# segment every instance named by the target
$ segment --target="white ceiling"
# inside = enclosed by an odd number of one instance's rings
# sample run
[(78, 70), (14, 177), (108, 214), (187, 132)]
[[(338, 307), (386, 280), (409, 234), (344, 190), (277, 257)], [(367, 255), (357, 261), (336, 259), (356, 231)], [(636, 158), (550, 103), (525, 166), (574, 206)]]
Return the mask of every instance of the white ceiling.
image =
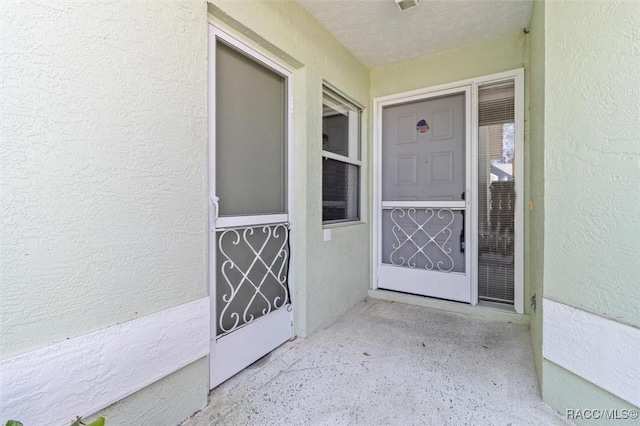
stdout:
[(376, 67), (390, 64), (492, 39), (508, 33), (521, 30), (529, 25), (532, 6), (532, 0), (422, 0), (418, 6), (401, 12), (393, 0), (298, 0), (316, 19), (357, 57), (368, 66)]

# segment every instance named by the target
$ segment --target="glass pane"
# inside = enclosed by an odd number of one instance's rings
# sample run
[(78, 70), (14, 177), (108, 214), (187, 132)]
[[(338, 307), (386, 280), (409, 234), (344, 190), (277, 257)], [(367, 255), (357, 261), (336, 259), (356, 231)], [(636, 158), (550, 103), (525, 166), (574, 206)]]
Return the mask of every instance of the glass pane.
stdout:
[(322, 150), (330, 152), (354, 159), (360, 159), (360, 110), (350, 102), (328, 88), (324, 88), (323, 103), (323, 136)]
[(359, 219), (359, 167), (354, 165), (331, 159), (323, 158), (323, 191), (322, 195), (323, 205), (323, 222), (332, 221), (338, 221), (355, 220)]
[(515, 187), (514, 162), (515, 146), (514, 83), (482, 86), (479, 90), (479, 114), (478, 191), (478, 276), (479, 298), (483, 300), (514, 304), (515, 218)]
[(219, 41), (216, 52), (216, 193), (220, 199), (220, 216), (271, 214), (286, 212), (286, 87), (284, 78)]
[(349, 157), (349, 111), (345, 108), (333, 103), (329, 103), (325, 100), (323, 107), (323, 121), (322, 150)]
[(388, 107), (383, 110), (382, 139), (382, 196), (384, 201), (456, 201), (463, 200), (466, 183), (465, 142), (465, 94), (456, 94), (427, 100)]
[(288, 270), (289, 254), (288, 231), (286, 225), (280, 224), (222, 231), (217, 233), (217, 270), (216, 293), (217, 335), (226, 334), (271, 312), (288, 304)]
[(383, 210), (382, 221), (382, 262), (396, 266), (446, 272), (465, 272), (464, 215), (462, 211), (442, 209), (395, 208), (391, 210)]

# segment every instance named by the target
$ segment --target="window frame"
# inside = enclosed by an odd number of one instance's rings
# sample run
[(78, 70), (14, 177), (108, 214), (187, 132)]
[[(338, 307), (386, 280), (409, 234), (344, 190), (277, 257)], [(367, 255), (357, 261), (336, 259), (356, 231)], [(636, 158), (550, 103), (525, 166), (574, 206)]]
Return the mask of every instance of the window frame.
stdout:
[[(322, 118), (324, 121), (324, 107), (326, 105), (337, 111), (347, 111), (347, 116), (349, 120), (348, 156), (321, 149), (321, 158), (323, 162), (327, 159), (355, 166), (357, 167), (357, 176), (358, 176), (356, 201), (357, 207), (357, 213), (355, 218), (351, 218), (330, 220), (322, 220), (323, 227), (330, 227), (354, 224), (362, 222), (363, 177), (362, 146), (362, 120), (363, 108), (358, 104), (324, 81), (322, 88)], [(321, 197), (322, 207), (324, 210), (324, 193)], [(321, 181), (324, 188), (324, 174)]]

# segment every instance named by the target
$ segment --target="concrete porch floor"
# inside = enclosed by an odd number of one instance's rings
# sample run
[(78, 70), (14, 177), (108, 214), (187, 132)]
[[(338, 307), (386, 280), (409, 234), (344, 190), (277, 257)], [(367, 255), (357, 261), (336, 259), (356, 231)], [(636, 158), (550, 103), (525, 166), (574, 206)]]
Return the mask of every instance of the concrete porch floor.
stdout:
[(192, 426), (217, 425), (352, 425), (558, 425), (570, 424), (542, 402), (539, 394), (533, 363), (529, 333), (526, 325), (485, 319), (399, 303), (368, 299), (334, 323), (304, 339), (298, 339), (287, 343), (211, 392), (209, 405), (185, 425)]

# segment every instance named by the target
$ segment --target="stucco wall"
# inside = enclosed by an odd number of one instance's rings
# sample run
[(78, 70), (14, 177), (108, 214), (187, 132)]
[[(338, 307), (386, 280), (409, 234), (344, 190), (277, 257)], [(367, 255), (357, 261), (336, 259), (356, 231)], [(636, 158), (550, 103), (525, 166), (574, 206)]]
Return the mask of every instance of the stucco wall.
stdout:
[[(633, 1), (592, 2), (588, 1), (561, 2), (548, 0), (545, 7), (545, 134), (544, 291), (545, 297), (606, 318), (636, 327), (640, 326), (640, 232), (638, 192), (640, 185), (640, 84), (640, 61), (637, 24), (640, 20), (640, 3)], [(543, 395), (549, 404), (561, 411), (567, 408), (596, 408), (585, 404), (593, 400), (610, 401), (608, 408), (627, 408), (603, 390), (585, 381), (572, 378), (570, 373), (545, 360)], [(560, 372), (561, 378), (553, 381), (549, 367)]]
[[(623, 409), (629, 412), (638, 408), (575, 374), (547, 360), (543, 360), (543, 400), (563, 416), (565, 416), (568, 409), (577, 410), (618, 410), (618, 417), (623, 416)], [(608, 424), (637, 424), (637, 419), (629, 419), (613, 422), (602, 419), (595, 419), (574, 419), (576, 423), (581, 425)]]
[(640, 326), (640, 226), (638, 218), (640, 178), (640, 101), (640, 60), (637, 25), (640, 20), (640, 3), (633, 1), (592, 2), (588, 1), (563, 2), (549, 1), (546, 5), (545, 158), (545, 297), (636, 327)]
[[(2, 225), (0, 308), (2, 312), (0, 358), (7, 358), (201, 298), (207, 295), (207, 121), (206, 98), (207, 76), (207, 19), (205, 2), (191, 0), (164, 2), (107, 0), (93, 3), (64, 0), (43, 3), (15, 0), (2, 3), (1, 23), (2, 103), (0, 164), (2, 199), (0, 214)], [(206, 403), (206, 362), (197, 362), (186, 370), (173, 374), (176, 393), (201, 396), (190, 400), (185, 409), (192, 411)], [(153, 405), (159, 416), (175, 417), (160, 399)], [(62, 373), (59, 382), (48, 386), (73, 386)], [(139, 418), (132, 418), (130, 424), (144, 424)], [(192, 381), (194, 375), (204, 379)]]
[[(350, 53), (295, 1), (230, 1), (212, 1), (209, 11), (215, 19), (243, 34), (255, 44), (280, 57), (294, 68), (295, 90), (294, 102), (295, 152), (294, 227), (292, 233), (294, 252), (294, 296), (296, 334), (304, 336), (336, 319), (349, 308), (365, 297), (370, 281), (369, 218), (369, 183), (364, 179), (362, 204), (363, 222), (332, 229), (332, 240), (324, 243), (321, 212), (322, 182), (321, 136), (322, 117), (322, 81), (327, 81), (355, 101), (368, 108), (369, 100), (369, 70)], [(369, 112), (366, 108), (363, 117), (363, 176), (368, 176), (369, 170), (368, 124)]]
[(137, 392), (129, 397), (125, 398), (89, 417), (87, 423), (101, 416), (105, 418), (107, 426), (158, 425), (178, 425), (204, 406), (207, 402), (208, 375), (201, 372), (208, 371), (208, 358), (203, 358)]
[[(530, 26), (529, 41), (530, 64), (529, 83), (530, 130), (528, 163), (530, 182), (529, 198), (532, 202), (532, 208), (529, 212), (529, 228), (528, 239), (524, 242), (527, 247), (530, 295), (536, 295), (536, 310), (530, 309), (530, 326), (533, 352), (540, 388), (542, 388), (542, 307), (544, 271), (544, 126), (545, 53), (544, 48), (544, 2), (536, 1), (533, 6), (532, 19)], [(530, 305), (530, 298), (526, 298), (525, 303)]]
[(524, 33), (518, 32), (485, 42), (455, 49), (388, 66), (371, 69), (371, 94), (372, 98), (448, 83), (523, 67), (528, 64), (528, 55), (526, 49), (527, 38)]
[(54, 7), (27, 1), (4, 2), (2, 13), (3, 116), (2, 121), (2, 201), (0, 208), (3, 224), (0, 299), (3, 315), (0, 354), (3, 358), (183, 303), (206, 295), (207, 194), (206, 61), (207, 38), (206, 7), (204, 2), (131, 2), (125, 8), (119, 0), (99, 2), (58, 1)]

